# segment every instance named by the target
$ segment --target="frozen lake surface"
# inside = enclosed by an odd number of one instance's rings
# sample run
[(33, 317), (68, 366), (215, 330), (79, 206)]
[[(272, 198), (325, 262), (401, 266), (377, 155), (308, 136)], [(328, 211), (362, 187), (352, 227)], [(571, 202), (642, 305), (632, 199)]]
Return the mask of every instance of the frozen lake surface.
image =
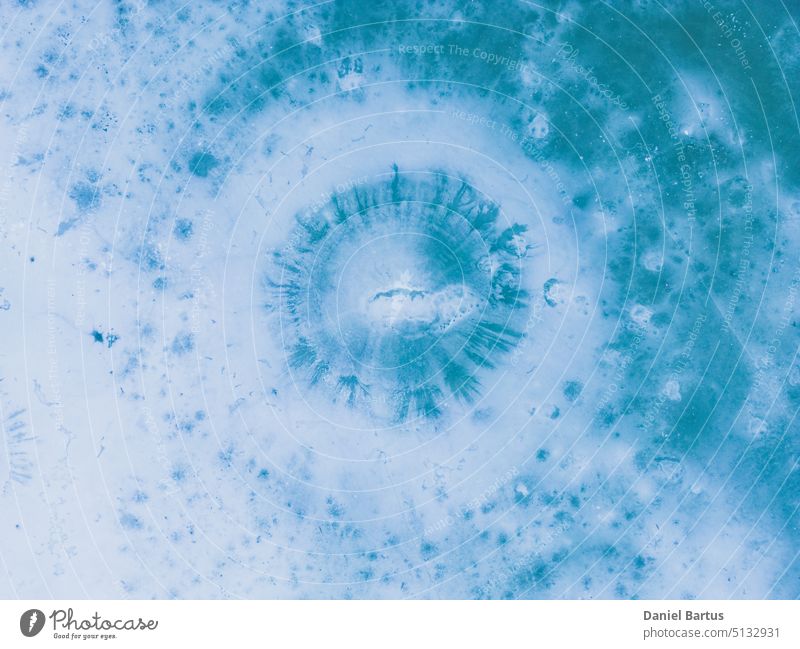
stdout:
[(93, 1), (19, 0), (0, 7), (0, 348), (0, 598), (795, 598), (800, 596), (800, 294), (800, 38), (797, 3), (704, 1), (653, 2), (291, 1)]

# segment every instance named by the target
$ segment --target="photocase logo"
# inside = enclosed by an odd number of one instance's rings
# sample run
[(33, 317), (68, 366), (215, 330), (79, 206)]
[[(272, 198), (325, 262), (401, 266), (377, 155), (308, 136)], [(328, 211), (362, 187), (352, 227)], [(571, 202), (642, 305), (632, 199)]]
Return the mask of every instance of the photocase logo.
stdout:
[(51, 621), (55, 639), (99, 639), (106, 640), (118, 637), (117, 632), (140, 631), (152, 631), (158, 628), (159, 620), (145, 619), (140, 617), (112, 619), (107, 619), (97, 612), (87, 618), (76, 617), (72, 608), (56, 609), (46, 616), (44, 612), (38, 609), (29, 609), (20, 616), (20, 632), (27, 637), (33, 637), (41, 632), (48, 617)]
[(20, 629), (23, 635), (27, 637), (31, 637), (35, 636), (43, 629), (45, 622), (45, 615), (41, 610), (35, 609), (31, 609), (24, 612), (20, 618)]

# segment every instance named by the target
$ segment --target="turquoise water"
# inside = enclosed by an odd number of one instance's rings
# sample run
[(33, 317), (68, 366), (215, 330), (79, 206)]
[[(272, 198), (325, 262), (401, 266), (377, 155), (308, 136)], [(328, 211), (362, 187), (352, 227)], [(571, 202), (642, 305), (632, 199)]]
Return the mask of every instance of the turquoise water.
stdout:
[(800, 282), (800, 122), (796, 110), (800, 61), (797, 3), (688, 2), (191, 2), (30, 2), (5, 3), (0, 70), (0, 244), (2, 252), (0, 373), (2, 597), (187, 598), (795, 598), (800, 594), (798, 289)]

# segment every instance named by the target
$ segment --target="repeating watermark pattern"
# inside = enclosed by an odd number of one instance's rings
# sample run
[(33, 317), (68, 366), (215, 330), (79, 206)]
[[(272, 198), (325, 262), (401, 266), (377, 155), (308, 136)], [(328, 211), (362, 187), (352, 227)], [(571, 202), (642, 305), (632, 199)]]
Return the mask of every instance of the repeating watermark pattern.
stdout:
[(590, 86), (595, 91), (602, 96), (612, 105), (624, 110), (628, 110), (629, 106), (618, 93), (615, 92), (607, 83), (599, 81), (592, 65), (587, 67), (579, 63), (580, 50), (571, 43), (563, 42), (557, 51), (557, 56), (574, 71), (577, 75), (585, 80)]
[(519, 474), (519, 468), (515, 466), (506, 471), (503, 475), (499, 476), (485, 489), (478, 495), (458, 507), (455, 515), (449, 514), (445, 517), (426, 527), (422, 536), (427, 537), (440, 532), (453, 525), (460, 520), (467, 520), (478, 510), (487, 505), (498, 492)]
[(474, 59), (491, 66), (501, 67), (512, 72), (529, 72), (530, 68), (527, 62), (519, 58), (514, 58), (487, 50), (481, 47), (469, 47), (454, 43), (442, 44), (427, 43), (427, 44), (400, 44), (397, 51), (401, 54), (418, 56), (427, 55), (446, 55), (454, 57)]
[(191, 296), (190, 321), (190, 332), (195, 335), (203, 331), (205, 324), (202, 313), (207, 306), (216, 296), (216, 290), (212, 279), (207, 272), (207, 259), (209, 243), (209, 237), (214, 227), (214, 212), (207, 209), (202, 212), (198, 234), (197, 246), (193, 261), (190, 267)]
[(483, 115), (462, 110), (455, 110), (451, 113), (453, 118), (483, 127), (498, 134), (522, 149), (525, 153), (535, 160), (551, 182), (563, 205), (572, 206), (573, 198), (565, 182), (553, 162), (541, 148), (540, 143), (547, 131), (536, 127), (546, 121), (540, 115), (538, 123), (533, 119), (533, 130), (529, 133), (523, 133), (508, 125), (489, 118)]
[[(663, 386), (645, 413), (643, 420), (643, 430), (648, 431), (659, 419), (665, 404), (669, 401), (678, 401), (682, 400), (681, 381), (690, 365), (694, 349), (697, 343), (707, 318), (706, 313), (701, 313), (697, 317), (680, 352), (670, 363), (669, 372)], [(666, 428), (662, 433), (663, 438), (669, 438), (672, 431)]]
[(682, 206), (686, 213), (688, 222), (693, 223), (697, 218), (697, 211), (692, 170), (692, 166), (689, 161), (685, 143), (668, 107), (668, 103), (659, 93), (650, 98), (658, 112), (658, 118), (663, 122), (674, 145), (675, 156), (679, 165), (680, 179), (680, 184), (683, 194), (683, 201)]
[(709, 0), (703, 0), (701, 3), (727, 40), (730, 47), (734, 52), (739, 62), (743, 69), (750, 71), (753, 69), (741, 39), (736, 36), (739, 19), (732, 13), (723, 13), (724, 9), (718, 9), (716, 5)]

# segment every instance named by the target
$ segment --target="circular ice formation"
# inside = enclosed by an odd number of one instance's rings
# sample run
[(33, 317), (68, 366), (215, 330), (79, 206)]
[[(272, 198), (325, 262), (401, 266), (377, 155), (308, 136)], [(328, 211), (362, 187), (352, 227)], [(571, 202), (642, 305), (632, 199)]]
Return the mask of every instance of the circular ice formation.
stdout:
[(465, 181), (436, 172), (401, 174), (397, 169), (384, 180), (332, 195), (327, 205), (316, 204), (297, 216), (298, 224), (287, 249), (275, 253), (272, 287), (277, 290), (284, 347), (295, 384), (301, 388), (327, 389), (333, 398), (400, 421), (410, 416), (439, 416), (449, 396), (469, 403), (480, 393), (480, 373), (495, 367), (499, 358), (519, 342), (521, 314), (526, 305), (526, 293), (521, 286), (526, 249), (524, 225), (506, 222), (497, 204), (485, 198)]

